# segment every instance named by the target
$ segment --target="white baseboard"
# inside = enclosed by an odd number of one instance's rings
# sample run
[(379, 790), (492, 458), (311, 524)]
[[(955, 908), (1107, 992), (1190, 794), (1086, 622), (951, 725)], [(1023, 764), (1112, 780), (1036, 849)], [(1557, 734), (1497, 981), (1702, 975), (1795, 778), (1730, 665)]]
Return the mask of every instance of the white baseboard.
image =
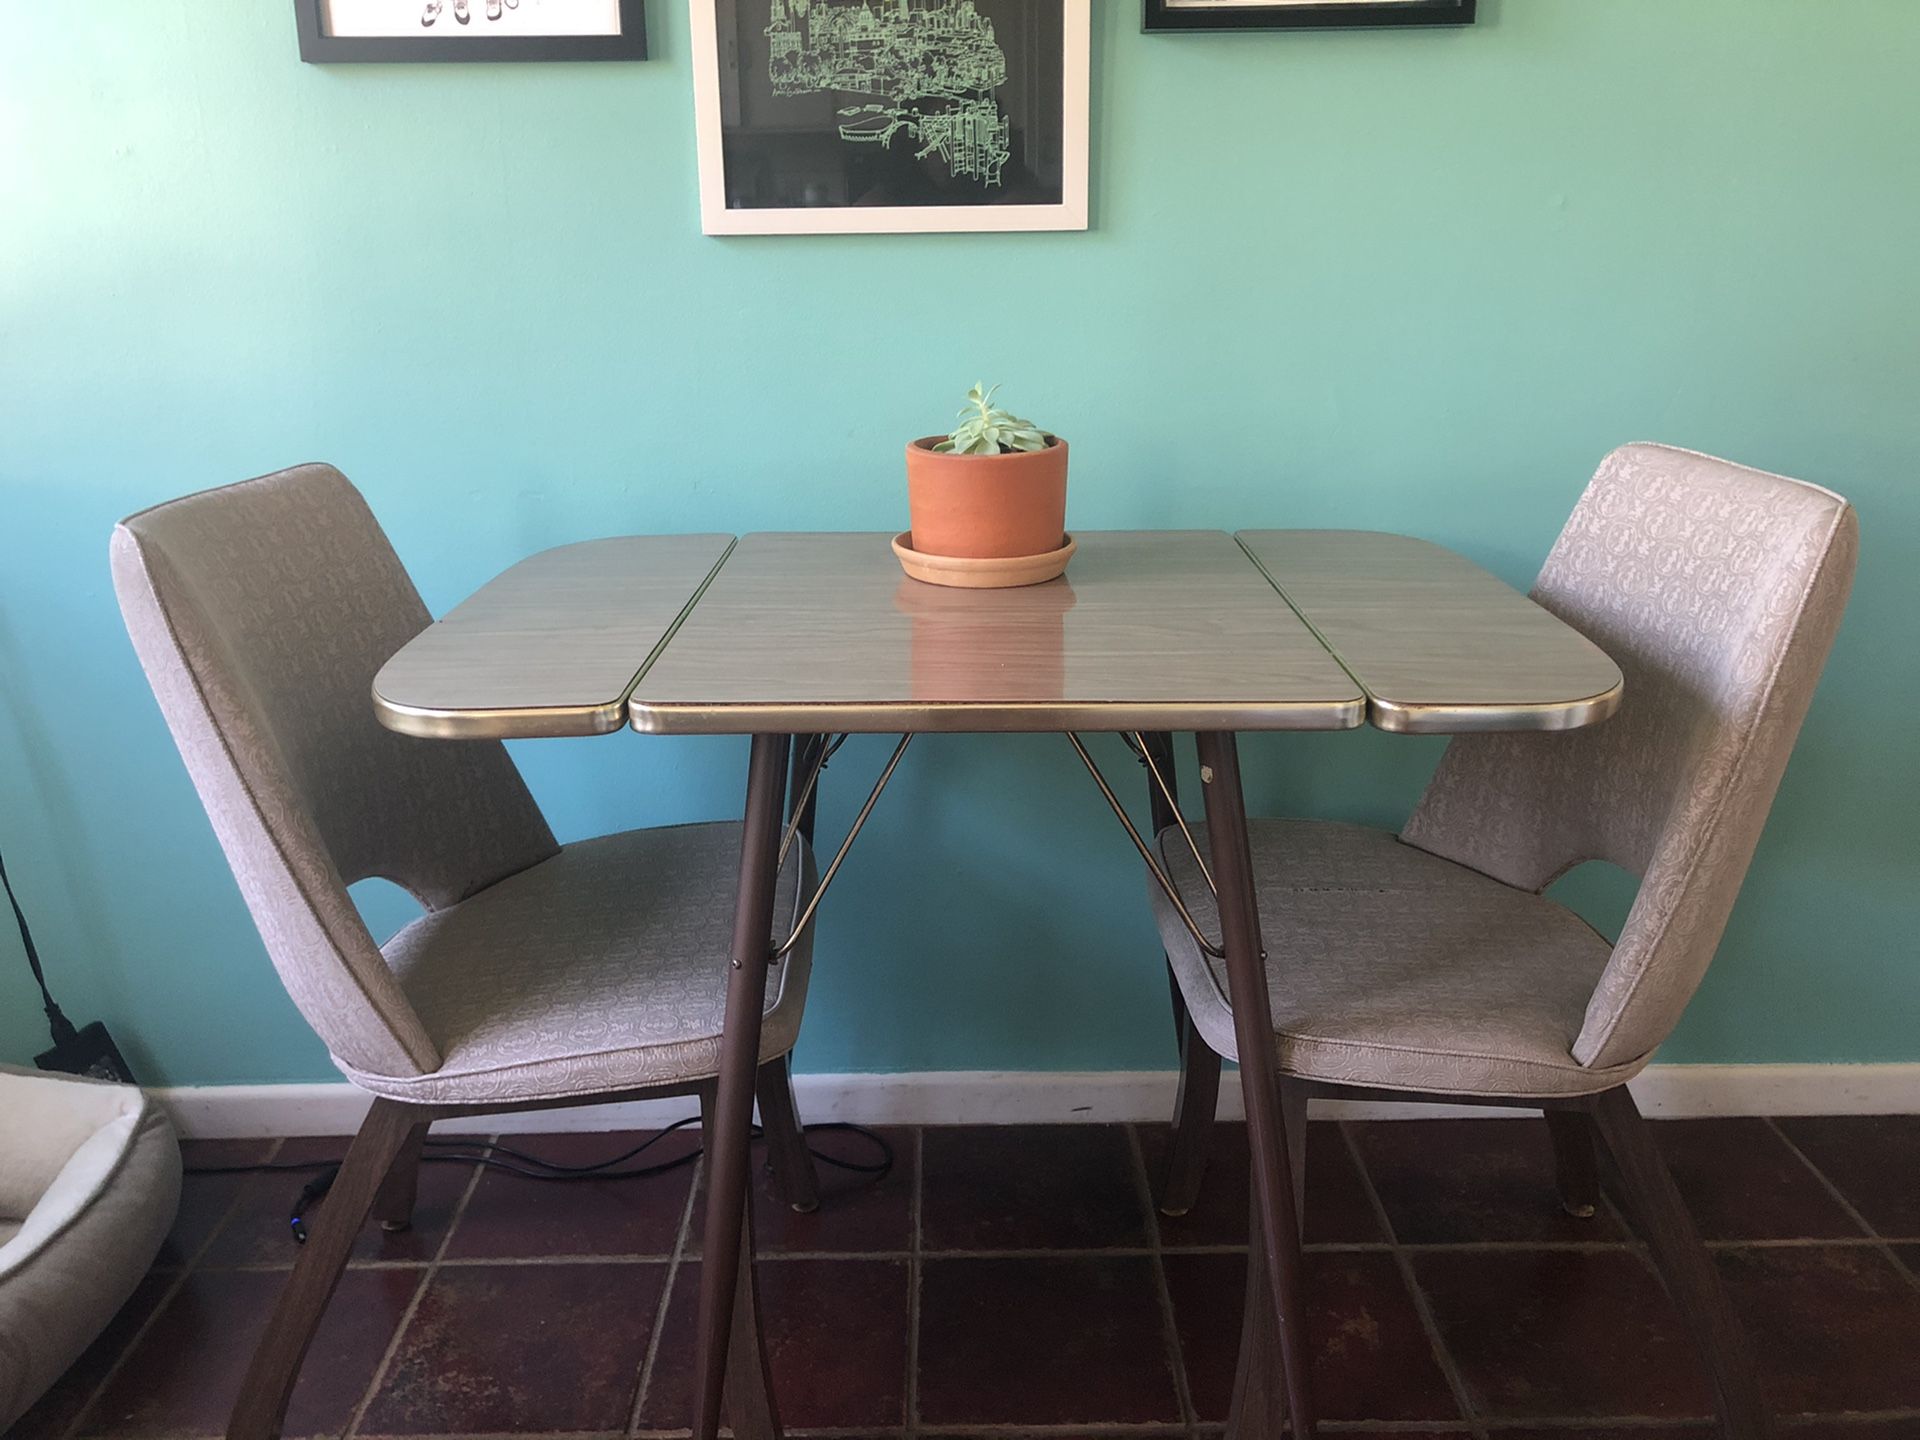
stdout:
[[(1162, 1121), (1171, 1113), (1177, 1078), (1174, 1072), (982, 1072), (823, 1074), (796, 1076), (798, 1102), (806, 1120), (908, 1125)], [(1849, 1113), (1920, 1113), (1920, 1064), (1860, 1065), (1654, 1065), (1630, 1087), (1644, 1112), (1659, 1117)], [(343, 1083), (177, 1087), (155, 1091), (183, 1134), (197, 1139), (348, 1134), (358, 1128), (369, 1102), (364, 1092)], [(449, 1131), (589, 1131), (653, 1127), (694, 1113), (690, 1098), (444, 1122)], [(1395, 1102), (1315, 1100), (1313, 1113), (1331, 1118), (1429, 1118), (1451, 1115), (1515, 1115), (1533, 1112)], [(1221, 1114), (1240, 1117), (1242, 1093), (1230, 1077), (1222, 1089)]]

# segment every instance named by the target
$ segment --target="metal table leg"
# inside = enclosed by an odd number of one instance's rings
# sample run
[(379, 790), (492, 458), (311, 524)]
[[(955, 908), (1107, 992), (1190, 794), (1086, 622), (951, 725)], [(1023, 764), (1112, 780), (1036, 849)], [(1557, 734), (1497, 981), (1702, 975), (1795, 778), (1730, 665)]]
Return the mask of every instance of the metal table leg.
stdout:
[[(723, 1035), (711, 1132), (704, 1137), (708, 1164), (708, 1187), (698, 1311), (693, 1440), (716, 1440), (727, 1377), (729, 1343), (737, 1287), (752, 1259), (748, 1212), (749, 1142), (770, 951), (789, 737), (760, 733), (752, 741)], [(769, 1398), (770, 1434), (778, 1436), (778, 1423)]]
[[(1229, 732), (1200, 732), (1197, 739), (1210, 844), (1218, 896), (1252, 1164), (1251, 1265), (1264, 1261), (1266, 1292), (1271, 1298), (1294, 1436), (1306, 1440), (1314, 1431), (1307, 1336), (1304, 1318), (1302, 1260), (1288, 1142), (1279, 1097), (1272, 1022), (1235, 737)], [(1249, 1305), (1256, 1303), (1260, 1286), (1249, 1284)], [(1248, 1325), (1246, 1336), (1256, 1336), (1258, 1325)], [(1255, 1440), (1250, 1433), (1236, 1440)]]

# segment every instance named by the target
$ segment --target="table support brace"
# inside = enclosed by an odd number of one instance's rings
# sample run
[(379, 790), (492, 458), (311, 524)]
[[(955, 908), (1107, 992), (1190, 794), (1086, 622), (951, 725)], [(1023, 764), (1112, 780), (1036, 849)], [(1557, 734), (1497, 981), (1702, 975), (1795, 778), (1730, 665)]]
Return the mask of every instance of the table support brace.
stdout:
[[(768, 958), (770, 964), (784, 958), (804, 935), (825, 895), (914, 737), (910, 731), (902, 736), (839, 847), (808, 900), (800, 907), (796, 889), (796, 911), (787, 938), (772, 950)], [(828, 756), (838, 747), (838, 743), (824, 747), (796, 807), (795, 823), (789, 825), (787, 837), (779, 853), (783, 859), (801, 814)]]
[[(810, 736), (796, 747), (794, 761), (796, 783), (789, 805), (789, 819), (777, 857), (782, 868), (796, 837), (803, 836), (812, 843), (816, 789), (831, 758), (849, 737), (843, 733), (835, 736)], [(799, 772), (804, 768), (805, 780), (799, 780)]]
[[(1155, 829), (1158, 833), (1166, 828), (1162, 815), (1179, 829), (1209, 891), (1218, 900), (1218, 888), (1211, 870), (1179, 806), (1177, 793), (1169, 774), (1163, 771), (1145, 735), (1137, 731), (1122, 733), (1122, 738), (1149, 774), (1154, 787), (1149, 798), (1154, 800)], [(1165, 761), (1171, 767), (1171, 736), (1164, 736), (1162, 741), (1166, 746)]]
[[(1203, 933), (1176, 885), (1161, 863), (1153, 848), (1143, 837), (1079, 735), (1070, 731), (1064, 733), (1148, 868), (1152, 877), (1174, 906), (1184, 926), (1203, 951), (1216, 959), (1225, 959), (1226, 950)], [(1218, 893), (1212, 877), (1184, 820), (1177, 821), (1193, 850), (1194, 856), (1209, 884)], [(1148, 762), (1164, 793), (1167, 785), (1158, 770)], [(1140, 738), (1136, 733), (1131, 740), (1139, 742)]]

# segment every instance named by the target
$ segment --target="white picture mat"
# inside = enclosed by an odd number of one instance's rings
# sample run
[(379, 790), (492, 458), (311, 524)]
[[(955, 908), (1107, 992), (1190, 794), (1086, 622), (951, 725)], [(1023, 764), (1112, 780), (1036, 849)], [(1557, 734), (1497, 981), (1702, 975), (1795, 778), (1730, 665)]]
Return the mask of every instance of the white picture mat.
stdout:
[(908, 206), (765, 208), (728, 208), (726, 198), (717, 5), (714, 0), (690, 0), (698, 163), (703, 234), (712, 235), (1064, 231), (1088, 229), (1091, 0), (1063, 0), (1062, 202), (1054, 205)]
[(323, 33), (334, 38), (450, 37), (455, 38), (532, 38), (562, 36), (619, 36), (621, 32), (620, 0), (520, 0), (517, 8), (504, 8), (498, 21), (486, 18), (486, 0), (470, 0), (471, 21), (463, 26), (456, 20), (453, 0), (445, 0), (440, 15), (430, 27), (420, 24), (426, 0), (321, 0)]

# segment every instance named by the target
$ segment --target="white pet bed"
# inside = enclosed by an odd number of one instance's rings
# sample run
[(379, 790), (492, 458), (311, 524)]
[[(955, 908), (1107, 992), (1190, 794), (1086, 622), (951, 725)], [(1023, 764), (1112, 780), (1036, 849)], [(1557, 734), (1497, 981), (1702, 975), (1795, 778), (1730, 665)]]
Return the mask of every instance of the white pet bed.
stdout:
[(27, 1409), (104, 1329), (149, 1268), (177, 1212), (182, 1161), (173, 1131), (156, 1106), (139, 1089), (0, 1066), (0, 1432)]

